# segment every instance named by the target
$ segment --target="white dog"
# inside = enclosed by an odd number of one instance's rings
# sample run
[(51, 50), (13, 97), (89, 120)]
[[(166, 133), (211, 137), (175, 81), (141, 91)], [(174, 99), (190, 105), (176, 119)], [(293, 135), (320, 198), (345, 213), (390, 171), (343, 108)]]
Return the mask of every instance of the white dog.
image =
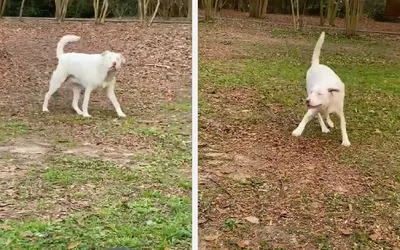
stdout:
[[(121, 54), (108, 51), (106, 51), (101, 54), (68, 53), (64, 53), (63, 49), (66, 44), (70, 42), (74, 42), (80, 40), (80, 36), (70, 35), (66, 35), (61, 38), (57, 45), (57, 57), (59, 60), (56, 70), (53, 72), (50, 83), (49, 91), (46, 93), (43, 105), (43, 111), (48, 113), (48, 103), (50, 98), (64, 82), (68, 83), (73, 92), (72, 108), (80, 115), (86, 117), (90, 117), (88, 110), (88, 106), (91, 92), (98, 87), (107, 87), (107, 95), (115, 108), (118, 116), (123, 117), (127, 116), (122, 111), (120, 105), (115, 96), (115, 88), (116, 80), (115, 75), (117, 70), (121, 68), (122, 63), (125, 63), (125, 59)], [(79, 109), (78, 104), (80, 93), (83, 88), (85, 89), (82, 110)]]
[(328, 133), (329, 131), (324, 122), (323, 118), (325, 118), (329, 126), (333, 128), (335, 126), (329, 116), (332, 113), (336, 113), (340, 118), (340, 122), (342, 137), (342, 146), (350, 146), (350, 142), (346, 130), (346, 123), (343, 108), (344, 110), (344, 105), (345, 89), (344, 84), (334, 71), (328, 67), (319, 63), (320, 52), (325, 38), (325, 32), (322, 32), (315, 47), (313, 54), (311, 67), (308, 69), (306, 78), (307, 86), (307, 92), (308, 96), (306, 101), (308, 110), (304, 117), (298, 126), (293, 132), (292, 135), (297, 136), (301, 135), (306, 125), (311, 119), (317, 115), (323, 133)]

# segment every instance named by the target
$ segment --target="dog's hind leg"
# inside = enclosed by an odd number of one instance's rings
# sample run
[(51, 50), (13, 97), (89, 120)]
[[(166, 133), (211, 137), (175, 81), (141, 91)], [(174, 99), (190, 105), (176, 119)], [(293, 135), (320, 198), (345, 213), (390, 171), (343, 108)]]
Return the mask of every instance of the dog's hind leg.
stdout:
[(67, 79), (67, 75), (63, 70), (58, 67), (57, 68), (53, 73), (51, 78), (48, 92), (46, 93), (42, 109), (44, 112), (48, 112), (48, 103), (50, 98), (60, 87), (63, 82)]
[(89, 87), (88, 86), (85, 90), (84, 97), (82, 105), (83, 116), (86, 117), (91, 117), (88, 112), (88, 107), (89, 103), (90, 95), (93, 89)]
[(309, 109), (298, 126), (292, 133), (293, 136), (300, 136), (304, 130), (307, 123), (314, 117), (316, 112), (310, 109)]
[(73, 95), (72, 105), (73, 109), (78, 113), (76, 114), (83, 115), (83, 111), (79, 108), (78, 104), (80, 96), (81, 89), (79, 87), (75, 86), (72, 87)]
[(325, 133), (329, 133), (330, 131), (326, 126), (326, 124), (325, 124), (321, 114), (319, 112), (318, 114), (318, 120), (320, 124), (322, 132)]
[(340, 122), (342, 137), (342, 145), (345, 146), (350, 146), (351, 144), (348, 138), (348, 136), (346, 128), (346, 122), (343, 110), (341, 110), (338, 114), (340, 118)]

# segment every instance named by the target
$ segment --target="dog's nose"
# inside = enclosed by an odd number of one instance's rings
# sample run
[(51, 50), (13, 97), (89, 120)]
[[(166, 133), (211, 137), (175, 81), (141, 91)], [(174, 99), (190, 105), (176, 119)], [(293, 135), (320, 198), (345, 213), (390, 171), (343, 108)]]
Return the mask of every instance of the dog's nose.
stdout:
[(310, 101), (308, 98), (306, 101), (307, 106), (308, 104), (309, 106)]
[(113, 62), (112, 65), (115, 66), (116, 66), (116, 62)]

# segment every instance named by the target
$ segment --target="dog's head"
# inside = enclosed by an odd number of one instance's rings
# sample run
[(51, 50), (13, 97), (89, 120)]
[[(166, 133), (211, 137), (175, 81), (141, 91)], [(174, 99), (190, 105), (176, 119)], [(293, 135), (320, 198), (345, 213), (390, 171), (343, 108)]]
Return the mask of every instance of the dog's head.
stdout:
[(330, 103), (333, 97), (335, 92), (340, 92), (340, 90), (335, 88), (328, 88), (320, 86), (315, 86), (315, 87), (311, 89), (306, 100), (306, 102), (308, 109), (323, 109), (329, 106)]
[(108, 70), (117, 70), (121, 68), (123, 63), (127, 62), (126, 61), (122, 54), (113, 52), (107, 50), (101, 54), (103, 64), (107, 66), (108, 68)]

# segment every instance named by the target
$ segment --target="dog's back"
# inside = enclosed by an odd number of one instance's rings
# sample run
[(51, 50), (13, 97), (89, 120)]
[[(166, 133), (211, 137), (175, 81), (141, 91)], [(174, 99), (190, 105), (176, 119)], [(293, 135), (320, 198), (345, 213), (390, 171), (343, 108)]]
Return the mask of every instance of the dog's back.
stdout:
[[(73, 74), (75, 78), (79, 79), (80, 82), (84, 87), (92, 81), (97, 81), (94, 79), (100, 78), (98, 70), (95, 66), (101, 64), (101, 54), (96, 54), (74, 53), (64, 53), (59, 58), (59, 64), (64, 70), (70, 74)], [(103, 79), (107, 74), (105, 71)]]

